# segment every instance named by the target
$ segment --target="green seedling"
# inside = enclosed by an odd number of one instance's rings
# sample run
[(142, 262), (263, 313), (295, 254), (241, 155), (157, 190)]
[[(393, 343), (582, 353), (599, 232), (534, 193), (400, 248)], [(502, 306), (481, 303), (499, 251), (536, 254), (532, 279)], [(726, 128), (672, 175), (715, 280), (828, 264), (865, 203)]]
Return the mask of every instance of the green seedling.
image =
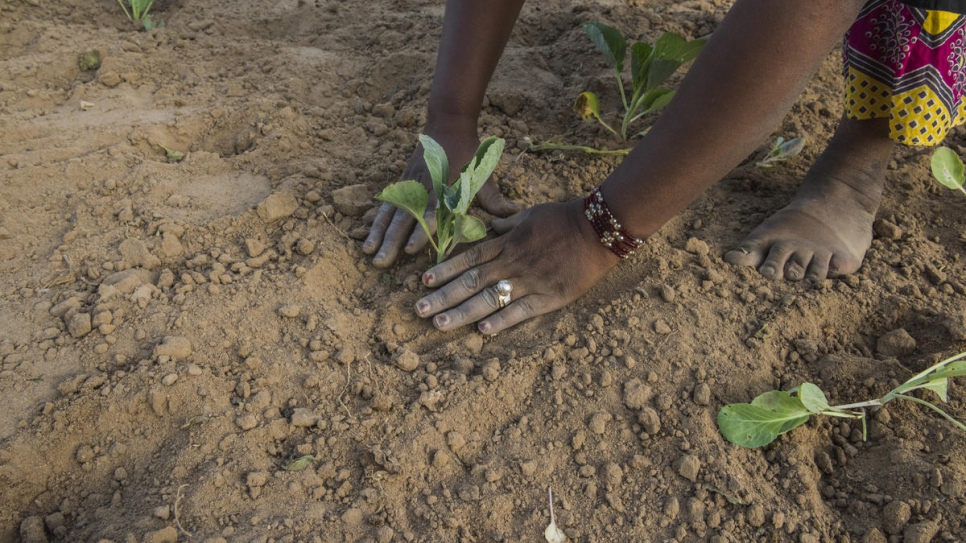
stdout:
[(83, 52), (78, 55), (78, 66), (83, 71), (95, 71), (101, 66), (101, 54), (97, 49)]
[(804, 148), (806, 141), (806, 137), (797, 137), (785, 142), (783, 137), (779, 136), (776, 141), (773, 147), (766, 157), (760, 161), (756, 162), (756, 166), (763, 168), (771, 168), (778, 162), (782, 162), (798, 155)]
[(966, 188), (964, 188), (964, 182), (966, 182), (966, 176), (964, 176), (964, 164), (958, 155), (951, 149), (947, 147), (939, 147), (934, 153), (931, 160), (931, 167), (934, 177), (943, 185), (951, 189), (958, 190), (966, 194)]
[(445, 151), (439, 144), (429, 136), (420, 135), (419, 139), (424, 149), (424, 159), (429, 170), (437, 202), (435, 211), (436, 223), (435, 239), (425, 218), (429, 202), (428, 190), (419, 182), (414, 180), (401, 181), (388, 186), (375, 198), (393, 205), (407, 212), (415, 218), (426, 234), (437, 255), (437, 263), (444, 261), (458, 244), (476, 241), (486, 236), (486, 226), (481, 220), (467, 213), (472, 200), (495, 169), (504, 150), (505, 140), (491, 136), (481, 143), (470, 163), (463, 166), (457, 179), (449, 185), (450, 167)]
[(288, 471), (303, 471), (318, 460), (313, 455), (305, 455), (298, 458), (293, 459), (285, 463), (282, 467), (283, 470)]
[(148, 14), (155, 0), (118, 0), (118, 1), (128, 18), (134, 22), (141, 23), (147, 32), (162, 25), (155, 24)]
[(911, 378), (880, 398), (857, 403), (830, 406), (824, 393), (815, 385), (807, 382), (787, 392), (775, 390), (758, 395), (749, 405), (743, 403), (726, 405), (719, 412), (717, 419), (719, 429), (728, 441), (749, 448), (756, 448), (769, 444), (779, 436), (805, 423), (812, 415), (821, 415), (862, 420), (864, 440), (866, 433), (866, 408), (878, 408), (895, 399), (907, 400), (925, 406), (939, 414), (961, 430), (966, 431), (966, 426), (932, 403), (908, 394), (919, 389), (931, 390), (944, 402), (948, 401), (949, 378), (966, 375), (966, 351), (939, 362)]
[(158, 145), (165, 151), (165, 155), (168, 160), (172, 162), (179, 162), (183, 160), (185, 156), (184, 152), (169, 149), (162, 145)]
[[(628, 46), (627, 40), (617, 29), (598, 22), (588, 22), (583, 25), (584, 30), (591, 40), (603, 54), (615, 75), (624, 111), (619, 130), (613, 127), (602, 119), (599, 99), (595, 93), (587, 91), (579, 95), (574, 106), (574, 111), (585, 120), (598, 122), (622, 142), (628, 141), (630, 125), (641, 118), (664, 107), (671, 101), (675, 91), (661, 86), (685, 63), (697, 57), (705, 43), (704, 39), (688, 40), (675, 33), (665, 33), (652, 45), (641, 42)], [(531, 150), (545, 150), (558, 149), (594, 152), (599, 151), (580, 146), (543, 145), (531, 146)], [(630, 51), (631, 79), (630, 95), (626, 92), (623, 74), (628, 47)], [(626, 154), (627, 150), (622, 150), (621, 154)]]

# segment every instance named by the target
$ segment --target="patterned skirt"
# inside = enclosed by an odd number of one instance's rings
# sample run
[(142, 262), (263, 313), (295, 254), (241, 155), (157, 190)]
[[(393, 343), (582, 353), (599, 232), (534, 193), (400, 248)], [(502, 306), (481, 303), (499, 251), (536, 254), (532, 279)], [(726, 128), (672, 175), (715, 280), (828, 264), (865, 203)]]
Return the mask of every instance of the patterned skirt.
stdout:
[(890, 122), (890, 137), (896, 142), (907, 145), (932, 146), (942, 142), (949, 130), (966, 122), (964, 99), (966, 88), (966, 16), (944, 11), (928, 10), (910, 7), (896, 0), (871, 0), (865, 5), (845, 37), (844, 58), (846, 116), (852, 119), (888, 118)]

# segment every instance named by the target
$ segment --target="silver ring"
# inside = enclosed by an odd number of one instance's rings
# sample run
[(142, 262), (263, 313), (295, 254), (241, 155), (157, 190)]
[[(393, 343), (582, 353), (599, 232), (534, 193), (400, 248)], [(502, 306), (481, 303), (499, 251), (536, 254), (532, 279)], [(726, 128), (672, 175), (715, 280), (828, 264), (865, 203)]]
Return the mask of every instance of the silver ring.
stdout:
[(507, 280), (500, 280), (495, 286), (495, 290), (500, 308), (502, 309), (511, 302), (512, 284)]

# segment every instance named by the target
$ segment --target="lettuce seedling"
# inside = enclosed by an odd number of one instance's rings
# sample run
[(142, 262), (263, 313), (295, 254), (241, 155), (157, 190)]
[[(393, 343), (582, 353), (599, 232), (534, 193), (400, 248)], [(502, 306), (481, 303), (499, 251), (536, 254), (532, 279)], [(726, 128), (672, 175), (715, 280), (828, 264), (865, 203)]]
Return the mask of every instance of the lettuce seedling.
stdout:
[(964, 164), (958, 155), (951, 149), (947, 147), (939, 147), (934, 153), (931, 160), (931, 167), (933, 175), (942, 185), (955, 190), (959, 190), (965, 194), (964, 182), (966, 182), (966, 176), (964, 176)]
[(862, 420), (864, 439), (866, 432), (866, 408), (879, 407), (895, 399), (902, 399), (923, 405), (936, 412), (965, 432), (966, 426), (932, 403), (908, 394), (915, 390), (924, 389), (933, 391), (944, 402), (948, 401), (948, 378), (966, 375), (966, 351), (939, 362), (911, 378), (880, 398), (858, 403), (830, 406), (825, 395), (818, 386), (807, 382), (787, 392), (775, 390), (758, 395), (750, 404), (741, 403), (726, 405), (718, 413), (717, 422), (720, 430), (727, 440), (735, 444), (750, 448), (756, 448), (769, 444), (779, 436), (805, 423), (813, 415), (824, 415)]
[(486, 226), (481, 220), (466, 213), (473, 199), (495, 169), (504, 150), (505, 140), (491, 136), (481, 143), (470, 163), (463, 166), (457, 179), (449, 185), (450, 166), (444, 149), (431, 137), (421, 134), (419, 138), (424, 150), (424, 160), (429, 170), (436, 199), (436, 234), (435, 239), (424, 217), (429, 204), (429, 193), (419, 181), (407, 180), (388, 185), (375, 199), (389, 203), (407, 212), (414, 217), (425, 232), (437, 255), (437, 263), (444, 261), (458, 244), (476, 241), (486, 236)]
[(794, 157), (801, 153), (805, 145), (806, 141), (806, 137), (796, 137), (786, 142), (783, 137), (779, 136), (770, 152), (765, 158), (760, 161), (756, 162), (756, 166), (763, 168), (770, 168), (774, 166), (774, 163), (784, 161)]
[(119, 3), (130, 21), (141, 23), (145, 30), (149, 31), (159, 26), (152, 21), (148, 13), (153, 4), (154, 0), (118, 0)]

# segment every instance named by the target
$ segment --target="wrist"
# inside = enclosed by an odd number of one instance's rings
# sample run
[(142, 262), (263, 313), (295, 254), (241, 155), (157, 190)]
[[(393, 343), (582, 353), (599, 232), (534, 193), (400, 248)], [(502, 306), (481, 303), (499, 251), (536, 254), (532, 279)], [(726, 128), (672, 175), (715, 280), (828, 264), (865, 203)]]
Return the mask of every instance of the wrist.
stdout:
[(612, 212), (601, 191), (600, 187), (595, 187), (583, 201), (583, 208), (584, 216), (592, 227), (599, 242), (616, 256), (623, 260), (633, 255), (637, 248), (643, 244), (643, 240), (636, 237), (622, 224)]
[(568, 205), (574, 226), (579, 233), (581, 239), (585, 241), (590, 250), (596, 262), (607, 269), (614, 268), (622, 259), (602, 243), (592, 223), (587, 218), (584, 209), (584, 199), (580, 198), (567, 203)]

